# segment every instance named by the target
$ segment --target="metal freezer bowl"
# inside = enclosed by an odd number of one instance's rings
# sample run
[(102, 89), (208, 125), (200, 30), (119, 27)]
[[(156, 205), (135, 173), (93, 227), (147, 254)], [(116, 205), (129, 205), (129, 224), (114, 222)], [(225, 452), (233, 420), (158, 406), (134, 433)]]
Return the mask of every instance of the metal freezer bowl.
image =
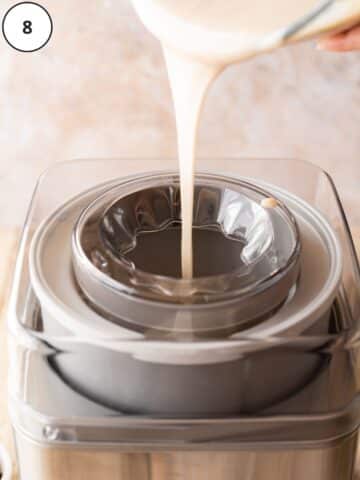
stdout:
[[(58, 165), (45, 174), (39, 182), (27, 220), (19, 253), (9, 313), (11, 366), (10, 379), (10, 406), (22, 478), (28, 478), (31, 471), (35, 479), (77, 478), (83, 474), (88, 478), (132, 479), (191, 478), (221, 478), (246, 480), (322, 478), (351, 479), (359, 421), (358, 389), (359, 381), (358, 367), (359, 270), (347, 224), (331, 180), (320, 170), (306, 163), (286, 160), (271, 160), (271, 169), (266, 160), (247, 160), (207, 160), (200, 168), (214, 170), (214, 166), (221, 164), (223, 174), (253, 178), (289, 190), (321, 211), (325, 215), (340, 239), (344, 257), (344, 270), (332, 322), (327, 332), (309, 331), (304, 335), (296, 333), (291, 336), (268, 337), (275, 349), (281, 345), (305, 357), (314, 356), (322, 362), (321, 368), (295, 392), (264, 410), (260, 408), (250, 414), (202, 418), (183, 418), (174, 416), (126, 414), (105, 407), (87, 398), (61, 379), (49, 360), (53, 352), (36, 329), (38, 324), (38, 305), (29, 287), (28, 265), (27, 261), (30, 239), (40, 222), (62, 204), (82, 191), (130, 174), (161, 169), (164, 160), (135, 161), (107, 160), (81, 161)], [(271, 389), (271, 378), (264, 381)]]

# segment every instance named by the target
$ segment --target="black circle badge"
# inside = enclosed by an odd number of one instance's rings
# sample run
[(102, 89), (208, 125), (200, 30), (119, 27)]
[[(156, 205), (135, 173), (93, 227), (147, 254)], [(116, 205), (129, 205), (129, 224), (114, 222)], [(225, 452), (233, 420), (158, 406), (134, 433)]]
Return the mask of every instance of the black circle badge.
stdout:
[(12, 6), (6, 13), (2, 22), (2, 32), (8, 44), (15, 49), (22, 52), (33, 52), (39, 50), (47, 44), (52, 34), (53, 28), (52, 20), (47, 10), (42, 6), (33, 2), (22, 2)]

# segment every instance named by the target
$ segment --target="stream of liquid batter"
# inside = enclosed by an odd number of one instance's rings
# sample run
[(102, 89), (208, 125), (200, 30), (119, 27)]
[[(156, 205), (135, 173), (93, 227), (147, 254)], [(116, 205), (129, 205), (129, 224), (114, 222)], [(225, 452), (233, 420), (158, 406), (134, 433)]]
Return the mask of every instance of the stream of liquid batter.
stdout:
[[(295, 1), (281, 0), (133, 0), (140, 16), (149, 29), (160, 39), (163, 45), (174, 102), (178, 139), (178, 152), (180, 172), (182, 221), (182, 277), (190, 280), (193, 275), (193, 262), (192, 231), (196, 140), (200, 114), (209, 86), (226, 65), (238, 61), (265, 50), (278, 46), (275, 33), (290, 25), (319, 5), (319, 0), (301, 0)], [(360, 1), (344, 0), (335, 4), (313, 27), (316, 31), (329, 27), (334, 28), (339, 24), (360, 17)]]

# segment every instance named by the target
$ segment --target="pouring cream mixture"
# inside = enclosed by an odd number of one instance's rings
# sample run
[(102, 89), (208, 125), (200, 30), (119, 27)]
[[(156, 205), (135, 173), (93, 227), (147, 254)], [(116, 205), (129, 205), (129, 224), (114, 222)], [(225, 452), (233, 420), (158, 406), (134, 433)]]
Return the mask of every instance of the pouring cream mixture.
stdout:
[[(192, 230), (196, 139), (200, 113), (208, 88), (217, 76), (227, 65), (277, 47), (285, 43), (284, 34), (286, 27), (293, 24), (323, 3), (317, 0), (132, 0), (137, 11), (147, 28), (162, 41), (174, 101), (178, 138), (178, 151), (180, 172), (182, 218), (182, 275), (184, 279), (192, 279), (193, 273)], [(319, 16), (306, 27), (298, 31), (290, 40), (294, 41), (313, 36), (327, 31), (350, 26), (360, 19), (360, 0), (338, 0), (329, 3)]]

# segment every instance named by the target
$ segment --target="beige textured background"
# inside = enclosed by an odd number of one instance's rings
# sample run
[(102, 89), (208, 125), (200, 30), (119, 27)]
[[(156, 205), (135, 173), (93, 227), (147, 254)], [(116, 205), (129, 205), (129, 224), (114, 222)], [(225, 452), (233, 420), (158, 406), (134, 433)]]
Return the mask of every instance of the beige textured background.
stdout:
[[(54, 162), (76, 157), (137, 156), (166, 156), (175, 154), (176, 143), (172, 107), (166, 75), (159, 45), (145, 30), (133, 12), (129, 0), (41, 0), (50, 12), (54, 22), (54, 33), (49, 45), (37, 53), (19, 53), (12, 49), (0, 37), (0, 226), (20, 223), (35, 180), (41, 171)], [(204, 113), (199, 142), (199, 154), (237, 156), (243, 155), (299, 157), (313, 162), (328, 170), (334, 177), (353, 223), (360, 223), (360, 189), (360, 54), (330, 54), (316, 51), (312, 43), (282, 50), (228, 69), (213, 88)], [(0, 0), (1, 16), (15, 2)]]

